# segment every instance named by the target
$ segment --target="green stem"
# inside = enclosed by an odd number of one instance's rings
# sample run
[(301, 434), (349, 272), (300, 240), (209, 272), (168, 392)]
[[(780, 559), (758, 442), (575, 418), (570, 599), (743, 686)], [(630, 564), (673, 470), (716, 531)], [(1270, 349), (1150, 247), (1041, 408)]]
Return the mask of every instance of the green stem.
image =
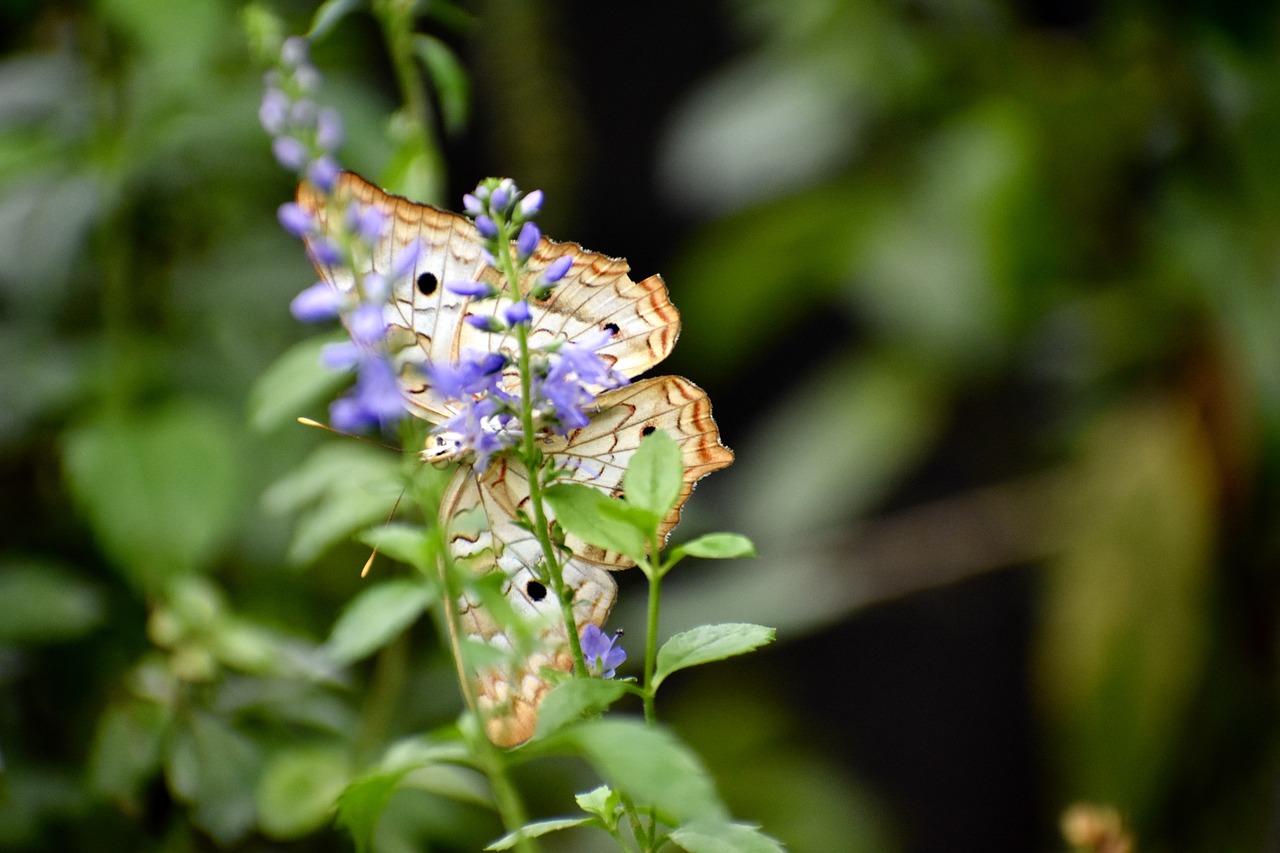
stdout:
[(432, 185), (424, 191), (426, 196), (439, 202), (444, 181), (444, 159), (433, 128), (433, 112), (427, 90), (414, 57), (413, 42), (415, 35), (413, 31), (414, 0), (377, 0), (373, 5), (373, 11), (379, 22), (404, 103), (404, 114), (423, 139), (421, 153), (425, 162), (425, 176)]
[(653, 684), (658, 646), (661, 580), (665, 571), (660, 554), (661, 545), (656, 534), (649, 543), (650, 559), (648, 566), (642, 566), (649, 583), (643, 685), (643, 702), (646, 722), (650, 725), (656, 724), (656, 689)]
[[(514, 331), (518, 347), (518, 367), (521, 391), (520, 417), (522, 432), (521, 454), (526, 468), (533, 530), (544, 556), (548, 581), (560, 608), (571, 650), (574, 675), (585, 677), (588, 673), (574, 614), (571, 591), (567, 590), (563, 578), (563, 568), (551, 539), (544, 504), (546, 466), (544, 457), (537, 445), (531, 397), (532, 389), (532, 376), (527, 324), (516, 324)], [(500, 249), (497, 259), (515, 300), (521, 298), (516, 267), (511, 251), (510, 225), (504, 221), (499, 227), (498, 245)]]

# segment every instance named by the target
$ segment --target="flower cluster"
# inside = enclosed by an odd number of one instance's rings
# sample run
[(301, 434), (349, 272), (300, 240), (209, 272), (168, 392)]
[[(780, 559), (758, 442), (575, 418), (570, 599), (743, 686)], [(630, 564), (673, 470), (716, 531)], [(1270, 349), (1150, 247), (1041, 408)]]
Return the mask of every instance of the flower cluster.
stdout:
[[(504, 342), (491, 350), (466, 352), (457, 364), (429, 365), (426, 373), (437, 394), (461, 404), (457, 414), (437, 426), (437, 433), (447, 437), (453, 454), (475, 452), (477, 468), (483, 471), (492, 455), (519, 443), (523, 435), (519, 378), (522, 340), (527, 342), (533, 315), (529, 300), (545, 300), (571, 268), (574, 257), (566, 252), (546, 267), (530, 285), (528, 294), (521, 294), (516, 283), (543, 238), (533, 218), (540, 209), (543, 198), (541, 191), (522, 193), (510, 179), (488, 179), (464, 198), (464, 208), (473, 218), (482, 241), (483, 259), (511, 282), (509, 294), (484, 281), (447, 281), (445, 287), (455, 294), (470, 297), (474, 306), (496, 299), (507, 303), (491, 312), (471, 312), (463, 321), (486, 333), (503, 336)], [(529, 403), (534, 431), (546, 430), (563, 435), (588, 423), (587, 411), (600, 392), (627, 382), (597, 354), (616, 332), (604, 330), (592, 336), (574, 341), (559, 339), (526, 350)]]
[(591, 675), (606, 679), (613, 678), (617, 669), (627, 658), (625, 650), (615, 645), (621, 634), (621, 630), (612, 635), (607, 634), (594, 624), (588, 624), (582, 631), (580, 636), (582, 651)]
[[(342, 125), (335, 110), (317, 105), (314, 96), (320, 85), (320, 75), (309, 61), (306, 39), (292, 37), (283, 42), (279, 65), (268, 73), (259, 115), (262, 125), (273, 137), (272, 151), (279, 162), (310, 184), (326, 204), (324, 226), (316, 219), (316, 212), (290, 201), (279, 208), (279, 220), (287, 232), (305, 241), (316, 264), (353, 270), (366, 268), (356, 260), (367, 256), (384, 235), (389, 223), (383, 211), (352, 202), (344, 211), (332, 197), (342, 170), (334, 153), (342, 138)], [(352, 392), (331, 404), (330, 422), (340, 430), (357, 431), (390, 424), (406, 415), (394, 368), (386, 352), (384, 307), (396, 281), (412, 272), (420, 249), (415, 243), (401, 253), (388, 274), (370, 273), (357, 277), (349, 289), (340, 289), (334, 281), (319, 281), (298, 294), (289, 306), (295, 317), (304, 322), (320, 322), (340, 317), (350, 334), (350, 341), (327, 346), (322, 355), (322, 363), (334, 370), (354, 370), (358, 379)]]

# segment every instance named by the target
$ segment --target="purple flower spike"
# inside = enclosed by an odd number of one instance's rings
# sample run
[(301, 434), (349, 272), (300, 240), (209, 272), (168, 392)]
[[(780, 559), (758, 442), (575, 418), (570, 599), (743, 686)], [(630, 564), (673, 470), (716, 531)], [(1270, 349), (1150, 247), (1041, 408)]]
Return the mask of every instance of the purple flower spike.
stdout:
[(290, 310), (294, 317), (303, 322), (319, 322), (336, 318), (344, 300), (343, 295), (325, 282), (317, 282), (301, 292), (291, 301)]
[(536, 224), (530, 221), (525, 223), (519, 233), (517, 241), (517, 253), (521, 260), (526, 259), (533, 254), (541, 238), (541, 234)]
[(272, 151), (277, 161), (286, 168), (295, 171), (301, 171), (307, 162), (308, 154), (305, 146), (298, 140), (292, 137), (284, 136), (277, 136), (272, 143)]
[(534, 190), (527, 194), (521, 201), (519, 207), (519, 213), (522, 218), (529, 219), (535, 216), (540, 212), (544, 199), (544, 193), (540, 190)]
[(288, 202), (278, 207), (278, 218), (285, 230), (297, 237), (305, 236), (313, 229), (314, 225), (311, 215), (294, 202)]
[(447, 290), (458, 295), (482, 299), (486, 299), (496, 295), (496, 291), (492, 285), (486, 282), (461, 280), (446, 282), (445, 286)]
[(597, 625), (589, 624), (583, 630), (581, 636), (582, 651), (589, 670), (592, 674), (606, 679), (613, 678), (616, 673), (616, 668), (624, 662), (627, 656), (625, 650), (615, 646), (621, 632), (612, 636), (605, 634)]
[(531, 322), (531, 312), (527, 301), (520, 301), (511, 305), (504, 309), (503, 314), (504, 318), (510, 326)]
[(573, 262), (573, 257), (567, 254), (560, 257), (545, 269), (541, 276), (543, 281), (549, 283), (554, 283), (560, 281), (568, 271)]
[(475, 224), (478, 230), (483, 237), (490, 239), (494, 238), (498, 236), (498, 229), (496, 223), (488, 215), (481, 215), (475, 218)]

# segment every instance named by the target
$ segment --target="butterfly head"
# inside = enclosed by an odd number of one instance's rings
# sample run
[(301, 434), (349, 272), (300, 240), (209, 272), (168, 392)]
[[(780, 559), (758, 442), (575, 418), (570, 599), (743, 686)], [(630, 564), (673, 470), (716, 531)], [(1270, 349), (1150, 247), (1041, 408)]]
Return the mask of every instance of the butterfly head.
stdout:
[(439, 466), (458, 460), (468, 452), (463, 446), (463, 436), (459, 433), (447, 431), (432, 433), (427, 437), (425, 447), (420, 453), (421, 460), (428, 463)]

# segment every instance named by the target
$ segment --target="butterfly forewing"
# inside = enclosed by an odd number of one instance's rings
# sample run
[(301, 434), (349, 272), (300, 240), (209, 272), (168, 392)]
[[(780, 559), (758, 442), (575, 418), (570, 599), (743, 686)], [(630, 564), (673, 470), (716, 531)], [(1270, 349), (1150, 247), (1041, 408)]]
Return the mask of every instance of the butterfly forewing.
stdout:
[[(387, 311), (388, 337), (401, 367), (401, 384), (414, 411), (436, 424), (454, 413), (452, 407), (431, 392), (421, 369), (423, 365), (456, 363), (465, 352), (485, 352), (513, 346), (510, 340), (474, 328), (462, 320), (469, 312), (497, 315), (514, 300), (506, 297), (480, 302), (451, 292), (446, 285), (460, 281), (487, 281), (497, 285), (500, 277), (483, 259), (480, 237), (470, 219), (386, 193), (352, 173), (343, 173), (335, 190), (335, 211), (345, 211), (349, 200), (380, 209), (391, 223), (359, 273), (387, 273), (415, 241), (422, 249), (408, 276), (397, 281)], [(530, 259), (519, 285), (522, 296), (528, 297), (540, 273), (565, 254), (573, 258), (570, 268), (545, 300), (531, 299), (530, 341), (536, 346), (552, 339), (581, 340), (607, 330), (614, 335), (598, 352), (628, 378), (643, 372), (668, 356), (679, 334), (679, 316), (659, 275), (632, 282), (627, 262), (584, 250), (574, 243), (558, 243), (543, 237)], [(317, 218), (322, 234), (336, 233), (325, 197), (304, 183), (299, 188), (298, 203)], [(321, 277), (339, 289), (350, 290), (353, 279), (349, 269), (315, 262)]]

